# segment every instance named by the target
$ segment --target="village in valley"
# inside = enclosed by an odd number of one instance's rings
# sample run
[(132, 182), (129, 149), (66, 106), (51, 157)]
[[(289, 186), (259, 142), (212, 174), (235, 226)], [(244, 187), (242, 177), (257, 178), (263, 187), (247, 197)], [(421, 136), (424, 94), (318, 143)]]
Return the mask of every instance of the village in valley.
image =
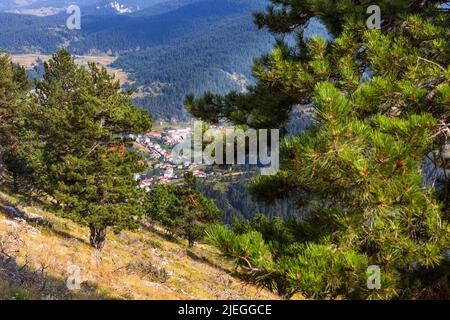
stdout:
[(135, 174), (135, 180), (139, 181), (140, 188), (149, 192), (153, 185), (160, 184), (176, 183), (182, 180), (185, 173), (190, 171), (198, 178), (204, 178), (216, 174), (211, 167), (207, 168), (203, 165), (200, 165), (187, 161), (180, 164), (175, 163), (171, 153), (174, 146), (182, 142), (186, 139), (187, 135), (191, 134), (191, 128), (170, 128), (166, 127), (161, 130), (155, 130), (144, 135), (138, 135), (134, 137), (135, 141), (135, 146), (143, 157), (146, 164), (146, 169), (143, 173)]

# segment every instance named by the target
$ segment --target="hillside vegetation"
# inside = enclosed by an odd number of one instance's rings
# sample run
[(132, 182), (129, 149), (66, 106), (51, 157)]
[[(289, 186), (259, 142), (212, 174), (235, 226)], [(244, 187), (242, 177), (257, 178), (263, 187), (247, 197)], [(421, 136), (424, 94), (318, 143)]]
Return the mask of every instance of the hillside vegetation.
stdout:
[[(40, 206), (27, 204), (26, 198), (0, 193), (0, 299), (277, 299), (275, 295), (250, 285), (246, 285), (230, 275), (231, 267), (230, 263), (222, 259), (216, 250), (203, 243), (189, 250), (185, 241), (170, 240), (157, 228), (143, 226), (134, 232), (125, 231), (118, 234), (110, 234), (104, 250), (99, 254), (89, 246), (87, 229), (76, 224), (53, 213), (42, 210)], [(22, 212), (43, 217), (47, 225), (45, 226), (10, 217), (6, 208), (12, 205)], [(79, 290), (68, 290), (67, 281), (77, 267), (80, 268), (81, 285)]]
[[(293, 104), (311, 108), (314, 114), (311, 128), (282, 140), (280, 154), (280, 170), (276, 175), (257, 177), (247, 190), (258, 200), (270, 203), (285, 199), (293, 201), (303, 212), (301, 221), (252, 221), (232, 230), (217, 226), (207, 232), (208, 238), (243, 269), (242, 275), (251, 282), (266, 286), (287, 298), (298, 292), (310, 298), (335, 299), (448, 299), (450, 295), (450, 181), (449, 177), (450, 161), (450, 81), (449, 8), (441, 1), (414, 1), (282, 0), (271, 0), (273, 6), (255, 16), (255, 23), (281, 38), (297, 35), (295, 43), (279, 41), (272, 51), (254, 64), (255, 85), (242, 94), (231, 92), (224, 96), (207, 93), (199, 97), (189, 96), (185, 104), (194, 117), (216, 124), (225, 119), (233, 124), (256, 128), (287, 128)], [(319, 36), (305, 37), (303, 31), (315, 19), (319, 19), (330, 33), (328, 39)], [(368, 10), (375, 3), (381, 14), (378, 28), (368, 26)], [(428, 167), (436, 173), (430, 175)]]
[(82, 30), (70, 30), (65, 27), (68, 16), (65, 12), (50, 17), (38, 17), (18, 14), (0, 13), (0, 49), (16, 54), (51, 54), (64, 47), (75, 55), (106, 55), (119, 57), (112, 66), (125, 72), (130, 75), (130, 82), (138, 93), (135, 102), (145, 108), (155, 118), (166, 120), (185, 120), (189, 118), (183, 107), (184, 96), (191, 93), (198, 94), (208, 91), (223, 94), (231, 90), (243, 91), (252, 81), (251, 68), (252, 61), (271, 48), (274, 39), (267, 31), (258, 29), (253, 23), (252, 12), (263, 10), (268, 1), (252, 0), (167, 0), (131, 14), (95, 14), (88, 8), (82, 7)]

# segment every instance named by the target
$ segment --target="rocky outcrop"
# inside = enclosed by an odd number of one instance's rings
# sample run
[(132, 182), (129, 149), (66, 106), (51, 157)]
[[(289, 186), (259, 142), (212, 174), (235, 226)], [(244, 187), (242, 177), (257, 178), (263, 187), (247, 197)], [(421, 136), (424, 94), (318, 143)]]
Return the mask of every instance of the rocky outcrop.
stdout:
[(4, 211), (10, 218), (17, 219), (22, 219), (26, 221), (26, 222), (33, 223), (40, 225), (51, 227), (51, 226), (50, 222), (46, 221), (42, 216), (36, 215), (28, 212), (22, 211), (12, 206), (0, 206), (0, 210)]

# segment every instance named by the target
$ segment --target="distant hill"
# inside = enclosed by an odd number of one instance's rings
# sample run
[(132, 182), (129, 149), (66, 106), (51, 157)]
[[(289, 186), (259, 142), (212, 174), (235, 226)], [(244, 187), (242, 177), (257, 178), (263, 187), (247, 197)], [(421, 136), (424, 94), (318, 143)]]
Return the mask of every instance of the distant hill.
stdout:
[(147, 48), (124, 54), (114, 63), (114, 67), (126, 70), (131, 73), (130, 78), (136, 81), (134, 85), (142, 93), (136, 102), (149, 109), (151, 114), (164, 119), (187, 119), (182, 104), (185, 96), (190, 93), (201, 94), (206, 90), (218, 93), (225, 93), (231, 90), (243, 91), (247, 84), (252, 83), (251, 68), (253, 60), (265, 52), (269, 51), (273, 43), (273, 37), (264, 31), (258, 31), (252, 21), (251, 12), (258, 8), (246, 5), (241, 7), (230, 5), (231, 1), (223, 0), (209, 0), (195, 3), (191, 5), (175, 10), (163, 15), (175, 22), (171, 25), (175, 30), (178, 24), (183, 31), (177, 37), (170, 37), (170, 40), (155, 44)]
[[(49, 17), (37, 17), (33, 16), (7, 13), (0, 13), (0, 47), (16, 53), (36, 52), (43, 53), (51, 53), (55, 48), (68, 47), (75, 53), (80, 54), (87, 53), (91, 51), (108, 52), (115, 54), (121, 54), (151, 47), (158, 44), (168, 43), (191, 34), (192, 36), (211, 33), (210, 28), (228, 21), (229, 18), (246, 17), (242, 22), (246, 24), (252, 23), (252, 12), (264, 8), (262, 0), (165, 0), (164, 2), (130, 14), (121, 14), (89, 15), (90, 10), (99, 6), (114, 3), (125, 3), (121, 1), (99, 1), (94, 5), (82, 8), (82, 25), (81, 30), (70, 30), (65, 26), (68, 16), (65, 12)], [(139, 3), (139, 1), (132, 1), (129, 3)]]
[(0, 4), (0, 10), (23, 10), (36, 9), (48, 7), (64, 8), (72, 4), (80, 5), (80, 7), (87, 8), (91, 6), (97, 6), (101, 7), (106, 4), (111, 3), (122, 5), (125, 7), (132, 7), (140, 10), (158, 3), (166, 2), (171, 0), (79, 0), (75, 1), (71, 0), (23, 0), (19, 1), (15, 0), (2, 0)]
[[(270, 50), (273, 39), (267, 32), (257, 30), (253, 23), (252, 12), (263, 10), (267, 2), (259, 0), (161, 0), (145, 1), (146, 6), (142, 8), (143, 0), (116, 0), (121, 4), (141, 9), (135, 12), (121, 14), (109, 11), (108, 4), (116, 1), (84, 1), (86, 6), (82, 8), (82, 30), (69, 30), (64, 26), (68, 15), (64, 12), (52, 16), (42, 17), (5, 13), (0, 13), (0, 48), (16, 53), (37, 53), (50, 54), (65, 46), (73, 53), (79, 55), (113, 55), (119, 57), (113, 66), (127, 72), (136, 91), (136, 102), (148, 110), (155, 118), (167, 120), (186, 120), (188, 116), (183, 107), (183, 100), (186, 94), (193, 93), (200, 94), (206, 90), (222, 93), (232, 90), (243, 90), (247, 84), (251, 82), (251, 67), (253, 59)], [(32, 4), (33, 6), (62, 4), (68, 1), (41, 0)], [(105, 3), (108, 9), (100, 15), (97, 8), (104, 8)]]

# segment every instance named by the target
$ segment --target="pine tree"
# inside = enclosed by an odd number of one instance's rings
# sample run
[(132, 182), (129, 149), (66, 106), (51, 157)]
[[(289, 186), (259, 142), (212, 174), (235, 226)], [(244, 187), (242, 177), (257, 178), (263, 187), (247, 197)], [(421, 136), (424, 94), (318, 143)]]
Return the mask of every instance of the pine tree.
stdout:
[(213, 201), (207, 198), (199, 191), (196, 178), (191, 172), (187, 172), (184, 178), (184, 184), (180, 186), (168, 185), (155, 186), (149, 194), (147, 198), (146, 205), (147, 216), (153, 221), (159, 222), (170, 234), (179, 236), (188, 240), (189, 247), (193, 247), (195, 243), (203, 238), (205, 234), (205, 229), (210, 225), (218, 222), (221, 216), (221, 212), (214, 203)]
[(19, 155), (18, 126), (20, 119), (21, 109), (27, 104), (31, 102), (27, 94), (31, 87), (31, 85), (24, 68), (12, 62), (9, 54), (2, 54), (0, 50), (0, 173), (5, 179), (7, 174), (12, 176), (14, 188), (17, 192), (19, 176), (24, 174), (23, 162), (20, 159)]
[[(250, 189), (257, 199), (270, 202), (281, 197), (293, 198), (305, 210), (301, 222), (292, 233), (296, 239), (281, 248), (257, 231), (241, 234), (218, 227), (209, 230), (209, 238), (239, 265), (247, 279), (276, 290), (287, 298), (298, 291), (309, 297), (387, 298), (448, 297), (450, 271), (448, 253), (450, 248), (449, 205), (449, 179), (445, 180), (443, 188), (434, 188), (426, 183), (423, 160), (432, 153), (441, 158), (443, 146), (447, 142), (450, 118), (450, 55), (448, 10), (440, 6), (444, 1), (389, 1), (273, 0), (267, 12), (255, 14), (256, 25), (267, 28), (276, 35), (294, 35), (297, 43), (293, 48), (279, 39), (273, 52), (257, 61), (253, 70), (258, 82), (245, 93), (231, 93), (224, 97), (208, 93), (200, 99), (187, 98), (186, 105), (193, 115), (212, 122), (224, 119), (257, 128), (284, 128), (293, 105), (305, 105), (314, 107), (314, 122), (310, 129), (294, 137), (286, 137), (282, 144), (282, 170), (275, 176), (257, 178)], [(313, 17), (319, 19), (329, 30), (331, 41), (315, 36), (307, 38), (302, 34)], [(367, 8), (374, 3), (381, 8), (382, 20), (381, 29), (366, 28)], [(381, 289), (372, 291), (366, 286), (367, 268), (373, 264), (381, 268)], [(441, 162), (435, 161), (442, 172)], [(260, 260), (258, 252), (266, 258)]]
[(105, 68), (99, 68), (94, 64), (89, 64), (88, 69), (76, 65), (68, 51), (62, 49), (46, 63), (44, 79), (36, 85), (35, 102), (25, 113), (27, 120), (26, 128), (31, 132), (27, 137), (35, 137), (34, 141), (25, 141), (30, 144), (34, 144), (35, 152), (31, 153), (28, 162), (29, 167), (33, 168), (37, 186), (55, 200), (55, 205), (67, 216), (90, 227), (90, 244), (97, 249), (103, 249), (108, 226), (116, 230), (136, 227), (143, 212), (142, 207), (143, 195), (132, 178), (133, 173), (142, 171), (142, 166), (139, 156), (129, 148), (129, 142), (125, 139), (126, 133), (141, 133), (151, 129), (151, 119), (144, 111), (133, 106), (130, 93), (121, 92), (119, 82), (109, 75)]
[(10, 140), (10, 127), (14, 118), (17, 99), (18, 88), (14, 80), (14, 74), (10, 57), (9, 55), (5, 55), (0, 52), (0, 161), (0, 167), (5, 165), (7, 150)]
[(11, 115), (13, 112), (13, 105), (14, 99), (17, 94), (18, 88), (14, 80), (14, 73), (12, 64), (10, 56), (8, 54), (4, 54), (0, 52), (0, 70), (1, 74), (0, 81), (1, 88), (0, 95), (0, 107), (1, 105), (0, 123), (2, 126), (7, 123), (12, 116)]

